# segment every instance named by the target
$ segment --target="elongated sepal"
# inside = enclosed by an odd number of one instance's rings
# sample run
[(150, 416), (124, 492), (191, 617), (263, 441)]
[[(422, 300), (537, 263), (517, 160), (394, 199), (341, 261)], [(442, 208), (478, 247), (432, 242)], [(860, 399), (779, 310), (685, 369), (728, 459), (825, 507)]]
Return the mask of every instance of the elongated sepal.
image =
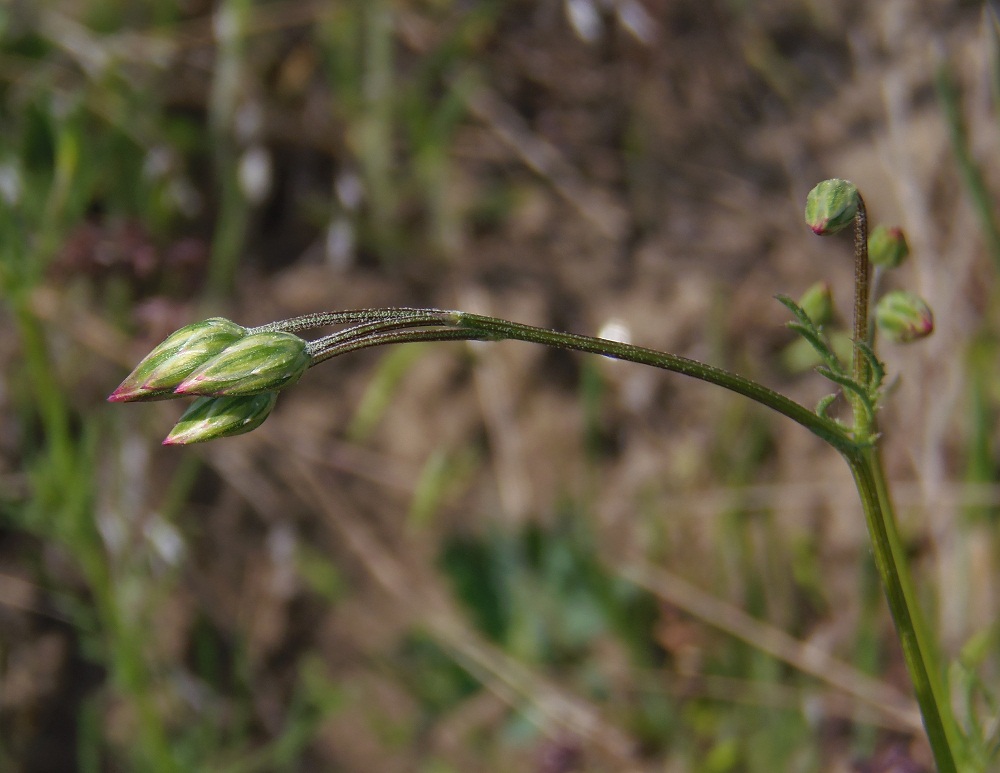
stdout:
[(251, 395), (279, 390), (296, 382), (309, 366), (311, 359), (305, 340), (291, 333), (276, 331), (267, 331), (247, 335), (204, 363), (173, 390), (180, 395), (224, 396)]
[(868, 240), (868, 246), (869, 258), (873, 264), (887, 268), (893, 268), (899, 266), (909, 256), (909, 247), (903, 231), (898, 227), (888, 227), (880, 224), (872, 232)]
[(150, 352), (108, 398), (111, 402), (141, 401), (166, 399), (174, 396), (174, 389), (201, 365), (247, 334), (246, 328), (221, 317), (215, 317), (185, 326), (174, 332)]
[(276, 391), (248, 396), (226, 397), (202, 397), (193, 402), (178, 421), (164, 441), (162, 445), (185, 445), (243, 434), (257, 428), (269, 415), (277, 399)]
[(852, 223), (858, 209), (859, 198), (856, 186), (847, 180), (839, 179), (830, 179), (817, 184), (808, 195), (805, 210), (805, 221), (816, 235), (829, 235), (839, 232)]
[(932, 311), (925, 301), (918, 296), (908, 291), (893, 291), (882, 297), (876, 307), (876, 321), (879, 331), (890, 340), (897, 343), (905, 343), (928, 336), (933, 332), (934, 324)]

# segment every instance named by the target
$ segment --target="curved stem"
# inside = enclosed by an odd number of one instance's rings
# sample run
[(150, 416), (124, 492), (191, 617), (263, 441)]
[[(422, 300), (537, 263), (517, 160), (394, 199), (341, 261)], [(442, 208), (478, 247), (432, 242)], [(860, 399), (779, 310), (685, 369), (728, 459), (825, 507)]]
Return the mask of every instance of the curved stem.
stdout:
[[(441, 326), (441, 311), (407, 310), (407, 314), (396, 317), (389, 316), (376, 320), (356, 325), (308, 342), (308, 350), (312, 358), (310, 367), (343, 352), (339, 347), (350, 342), (363, 340), (374, 334), (378, 334), (396, 330), (436, 326)], [(428, 340), (447, 340), (452, 337), (441, 339), (425, 339)], [(414, 340), (405, 337), (404, 341)], [(336, 354), (329, 354), (333, 350)]]
[(368, 348), (390, 344), (466, 340), (479, 340), (484, 337), (476, 331), (451, 328), (439, 329), (393, 330), (365, 335), (361, 337), (337, 341), (313, 353), (310, 367), (331, 358), (344, 354)]
[(672, 354), (611, 340), (554, 331), (491, 317), (462, 312), (451, 312), (457, 326), (481, 331), (496, 339), (512, 339), (602, 355), (612, 358), (644, 364), (682, 374), (716, 385), (745, 396), (786, 416), (809, 430), (843, 453), (859, 447), (835, 422), (819, 415), (790, 399), (756, 382), (728, 371)]
[(849, 451), (844, 456), (851, 469), (862, 502), (876, 566), (896, 628), (908, 672), (912, 682), (930, 744), (939, 773), (955, 773), (959, 770), (954, 753), (961, 748), (957, 725), (953, 716), (937, 658), (920, 611), (915, 591), (898, 532), (879, 454), (875, 447)]
[(249, 329), (250, 333), (278, 331), (287, 332), (295, 332), (340, 324), (375, 323), (409, 320), (418, 317), (424, 316), (429, 312), (442, 313), (435, 310), (403, 307), (393, 308), (372, 308), (313, 313), (261, 325)]
[[(792, 419), (840, 451), (852, 471), (863, 506), (877, 568), (897, 630), (932, 750), (940, 773), (957, 773), (956, 754), (962, 746), (931, 640), (924, 625), (898, 533), (878, 450), (868, 441), (875, 429), (873, 420), (856, 412), (854, 438), (839, 425), (786, 397), (743, 376), (683, 357), (612, 340), (555, 331), (477, 314), (431, 309), (373, 309), (360, 311), (313, 315), (290, 322), (308, 327), (347, 322), (362, 323), (311, 343), (313, 364), (350, 351), (392, 343), (447, 340), (517, 340), (600, 355), (668, 370), (708, 382), (745, 396)], [(868, 266), (865, 218), (862, 204), (856, 236), (857, 278), (855, 333), (860, 342), (868, 342)], [(856, 348), (854, 370), (859, 383), (867, 383), (869, 364)]]
[[(693, 377), (743, 395), (792, 419), (843, 453), (856, 450), (860, 447), (837, 423), (756, 382), (731, 372), (680, 356), (612, 340), (555, 331), (514, 322), (494, 317), (449, 310), (406, 308), (383, 308), (313, 314), (254, 329), (291, 331), (344, 323), (362, 323), (310, 343), (313, 365), (346, 352), (383, 344), (422, 341), (479, 339), (517, 340), (600, 355), (651, 366)], [(438, 329), (419, 329), (434, 326)]]

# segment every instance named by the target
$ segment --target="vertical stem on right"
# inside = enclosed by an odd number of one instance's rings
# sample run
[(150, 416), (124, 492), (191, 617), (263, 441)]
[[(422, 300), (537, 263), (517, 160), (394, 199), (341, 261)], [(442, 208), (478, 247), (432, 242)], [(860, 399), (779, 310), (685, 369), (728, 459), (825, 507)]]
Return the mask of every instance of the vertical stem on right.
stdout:
[[(867, 213), (864, 201), (859, 192), (857, 211), (855, 217), (855, 289), (853, 331), (855, 341), (869, 343), (869, 307), (870, 285), (870, 263), (868, 253), (868, 236)], [(859, 349), (855, 348), (853, 355), (853, 376), (859, 383), (865, 384), (869, 381), (868, 363)]]
[(845, 455), (855, 480), (864, 510), (875, 563), (897, 632), (907, 670), (910, 676), (938, 773), (958, 773), (969, 769), (959, 763), (962, 751), (960, 734), (950, 704), (937, 655), (922, 618), (912, 578), (899, 537), (879, 455), (876, 448), (853, 451)]
[[(859, 385), (868, 386), (871, 377), (869, 364), (857, 343), (870, 343), (869, 328), (870, 264), (868, 253), (868, 234), (866, 206), (860, 193), (857, 193), (857, 209), (854, 220), (855, 228), (855, 264), (853, 337), (855, 342), (852, 365), (852, 376)], [(858, 396), (850, 395), (854, 418), (854, 439), (867, 437), (874, 431), (867, 412)]]

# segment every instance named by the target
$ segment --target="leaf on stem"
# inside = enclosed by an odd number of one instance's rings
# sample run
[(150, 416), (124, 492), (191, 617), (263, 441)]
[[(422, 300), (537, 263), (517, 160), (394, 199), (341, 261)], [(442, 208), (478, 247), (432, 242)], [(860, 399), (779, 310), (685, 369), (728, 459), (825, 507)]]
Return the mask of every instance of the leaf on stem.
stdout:
[(831, 370), (823, 366), (817, 367), (817, 372), (829, 380), (838, 384), (858, 397), (859, 401), (863, 408), (867, 417), (869, 425), (874, 422), (875, 414), (875, 405), (867, 388), (849, 376)]

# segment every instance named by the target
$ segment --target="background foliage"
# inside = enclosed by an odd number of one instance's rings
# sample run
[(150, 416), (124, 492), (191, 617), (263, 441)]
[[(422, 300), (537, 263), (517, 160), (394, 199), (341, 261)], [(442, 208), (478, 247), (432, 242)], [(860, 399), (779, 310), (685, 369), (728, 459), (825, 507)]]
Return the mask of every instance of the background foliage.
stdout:
[(865, 3), (794, 0), (540, 0), (141, 1), (13, 0), (0, 8), (0, 769), (24, 771), (604, 771), (918, 771), (928, 760), (846, 467), (810, 435), (722, 392), (634, 366), (517, 345), (438, 344), (356, 354), (311, 371), (254, 434), (193, 449), (160, 449), (177, 405), (106, 406), (104, 397), (151, 346), (185, 322), (221, 313), (248, 325), (322, 309), (394, 305), (457, 307), (585, 333), (602, 332), (731, 367), (811, 404), (827, 389), (801, 362), (774, 297), (828, 277), (847, 305), (850, 245), (817, 242), (800, 222), (805, 191), (832, 175), (856, 181), (877, 220), (902, 224), (915, 253), (899, 280), (932, 301), (938, 329), (922, 346), (884, 351), (899, 381), (882, 421), (904, 529), (968, 726), (995, 737), (998, 657), (997, 272), (1000, 260), (996, 197), (998, 58), (996, 20), (980, 3), (912, 0)]

